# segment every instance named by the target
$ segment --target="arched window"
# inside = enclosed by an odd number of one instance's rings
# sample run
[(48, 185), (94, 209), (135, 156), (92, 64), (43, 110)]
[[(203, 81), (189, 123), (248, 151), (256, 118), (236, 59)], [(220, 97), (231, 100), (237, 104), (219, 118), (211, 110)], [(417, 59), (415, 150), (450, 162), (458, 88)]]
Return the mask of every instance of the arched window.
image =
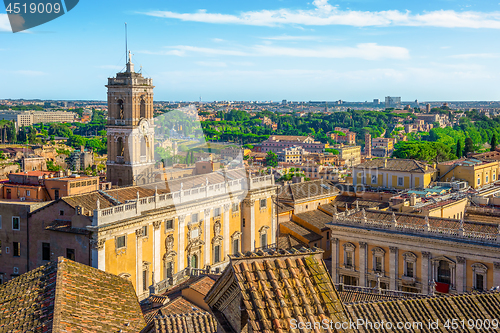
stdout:
[(146, 118), (146, 103), (144, 97), (142, 97), (140, 103), (140, 118)]
[(117, 102), (118, 105), (119, 119), (124, 119), (124, 103), (122, 99), (119, 99)]
[(117, 141), (117, 156), (121, 156), (122, 158), (124, 155), (124, 149), (123, 138), (119, 137)]

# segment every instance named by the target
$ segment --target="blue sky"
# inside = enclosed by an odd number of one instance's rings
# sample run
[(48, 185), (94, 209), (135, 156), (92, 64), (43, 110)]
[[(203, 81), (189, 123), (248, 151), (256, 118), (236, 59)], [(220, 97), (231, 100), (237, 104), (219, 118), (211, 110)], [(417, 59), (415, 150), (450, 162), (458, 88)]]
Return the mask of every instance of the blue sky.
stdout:
[(130, 47), (137, 70), (142, 64), (144, 74), (154, 79), (156, 100), (220, 100), (334, 100), (363, 101), (386, 96), (400, 96), (405, 100), (500, 100), (500, 42), (500, 3), (492, 1), (476, 0), (395, 1), (371, 0), (339, 1), (327, 0), (179, 1), (82, 0), (73, 10), (57, 19), (23, 33), (12, 34), (4, 9), (0, 14), (0, 98), (81, 99), (106, 99), (106, 79), (125, 67), (124, 22), (128, 23)]

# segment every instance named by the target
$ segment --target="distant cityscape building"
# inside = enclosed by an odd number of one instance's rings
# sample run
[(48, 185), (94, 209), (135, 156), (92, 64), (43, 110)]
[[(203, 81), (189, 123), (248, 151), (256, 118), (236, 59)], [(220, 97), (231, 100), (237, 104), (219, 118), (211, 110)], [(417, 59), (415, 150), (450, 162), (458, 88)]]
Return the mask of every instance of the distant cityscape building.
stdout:
[(277, 152), (278, 160), (279, 162), (298, 163), (302, 163), (304, 159), (304, 156), (307, 152), (300, 146), (291, 146)]
[(25, 126), (30, 126), (34, 124), (41, 123), (50, 123), (52, 122), (69, 123), (75, 122), (76, 117), (76, 113), (67, 111), (0, 111), (0, 119), (4, 120), (15, 121), (18, 128)]
[(376, 104), (380, 104), (380, 99), (373, 99), (373, 103)]
[(365, 185), (373, 187), (382, 187), (400, 189), (427, 188), (430, 183), (436, 179), (437, 175), (437, 169), (419, 161), (408, 159), (394, 159), (380, 158), (364, 162), (358, 165), (353, 168), (353, 182), (354, 186), (361, 185)]
[(395, 139), (393, 138), (373, 138), (372, 141), (372, 147), (371, 152), (372, 156), (377, 157), (390, 157), (392, 153), (394, 150), (394, 143)]
[[(341, 143), (349, 145), (354, 145), (356, 142), (356, 133), (352, 132), (348, 129), (339, 127), (335, 127), (333, 132), (331, 132), (327, 133), (327, 137), (328, 136), (333, 140), (338, 143)], [(337, 133), (335, 132), (340, 132), (344, 134), (344, 135)]]
[(371, 134), (368, 132), (366, 132), (365, 135), (365, 143), (364, 152), (366, 157), (371, 157)]
[(401, 106), (401, 97), (392, 97), (389, 96), (385, 97), (385, 107), (388, 108), (400, 108)]
[(93, 165), (94, 163), (94, 159), (93, 152), (91, 151), (86, 151), (83, 146), (79, 149), (81, 150), (76, 150), (72, 152), (68, 158), (68, 163), (71, 170), (76, 171), (84, 170)]
[(318, 141), (314, 141), (313, 137), (305, 136), (294, 136), (274, 135), (276, 136), (271, 136), (265, 141), (261, 143), (260, 147), (260, 151), (263, 152), (273, 151), (275, 154), (283, 149), (293, 146), (301, 146), (306, 151), (316, 153), (323, 152), (326, 147), (325, 144)]

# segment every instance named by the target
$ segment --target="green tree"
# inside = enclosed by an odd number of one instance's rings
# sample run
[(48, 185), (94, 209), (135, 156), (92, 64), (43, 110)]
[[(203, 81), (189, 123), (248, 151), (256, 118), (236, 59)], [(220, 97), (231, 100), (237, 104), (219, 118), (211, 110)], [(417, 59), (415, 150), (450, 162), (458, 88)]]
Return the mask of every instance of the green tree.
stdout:
[(496, 136), (497, 135), (493, 134), (490, 145), (491, 145), (491, 149), (489, 150), (494, 151), (495, 151), (497, 145), (497, 141)]
[(463, 154), (463, 156), (467, 156), (468, 153), (474, 152), (474, 144), (471, 138), (469, 137), (468, 136), (465, 140), (465, 144)]
[(278, 158), (277, 156), (274, 152), (270, 151), (269, 150), (266, 156), (266, 165), (269, 166), (273, 167), (277, 167), (278, 163)]
[(462, 156), (462, 149), (460, 140), (457, 141), (456, 152), (456, 156), (459, 158), (463, 157)]

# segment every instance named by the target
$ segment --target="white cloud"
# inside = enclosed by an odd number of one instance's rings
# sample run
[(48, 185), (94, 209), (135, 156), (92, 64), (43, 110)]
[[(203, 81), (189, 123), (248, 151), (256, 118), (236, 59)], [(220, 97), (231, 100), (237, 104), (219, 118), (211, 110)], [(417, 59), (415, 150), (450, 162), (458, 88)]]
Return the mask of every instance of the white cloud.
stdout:
[[(182, 45), (177, 46), (172, 46), (173, 50), (166, 53), (178, 53), (183, 55), (187, 52), (202, 53), (208, 55), (216, 55), (239, 56), (246, 56), (251, 55), (243, 51), (237, 50), (209, 48), (192, 46)], [(173, 54), (176, 55), (178, 54)]]
[(40, 76), (48, 74), (46, 73), (41, 71), (27, 70), (15, 70), (17, 71), (13, 71), (13, 73), (28, 76)]
[(450, 58), (461, 59), (470, 59), (474, 58), (485, 59), (492, 59), (499, 58), (500, 56), (500, 54), (496, 53), (477, 53), (473, 54), (464, 54), (454, 55), (450, 56)]
[(359, 44), (355, 47), (336, 47), (315, 49), (305, 48), (295, 48), (266, 46), (257, 46), (256, 50), (259, 55), (268, 56), (284, 56), (299, 57), (322, 58), (358, 58), (370, 60), (387, 59), (405, 59), (409, 58), (409, 52), (406, 48), (393, 46), (380, 46), (375, 43), (365, 43), (363, 44)]
[(212, 38), (211, 40), (214, 42), (220, 43), (221, 42), (225, 42), (226, 40), (219, 38)]
[(492, 12), (488, 13), (469, 11), (458, 12), (451, 10), (442, 10), (413, 14), (409, 11), (402, 12), (397, 10), (377, 11), (379, 12), (345, 10), (341, 10), (335, 6), (330, 5), (327, 0), (316, 0), (312, 3), (315, 9), (303, 10), (296, 10), (286, 9), (251, 11), (243, 12), (238, 15), (215, 13), (208, 13), (205, 9), (194, 13), (179, 13), (168, 11), (153, 11), (142, 13), (151, 16), (177, 19), (185, 21), (221, 24), (235, 24), (259, 26), (274, 26), (288, 24), (317, 26), (336, 25), (344, 25), (360, 27), (371, 26), (427, 26), (452, 28), (456, 27), (469, 28), (485, 28), (500, 29), (500, 12)]
[(227, 64), (224, 62), (220, 62), (212, 61), (214, 62), (208, 61), (197, 61), (195, 63), (201, 66), (210, 67), (216, 67), (220, 68), (227, 67)]
[[(369, 60), (390, 59), (407, 59), (410, 57), (409, 52), (406, 48), (394, 46), (382, 46), (375, 43), (365, 43), (359, 44), (354, 47), (326, 47), (314, 49), (310, 48), (298, 48), (282, 47), (267, 45), (255, 45), (246, 49), (246, 51), (225, 49), (209, 48), (183, 45), (170, 47), (176, 52), (168, 54), (179, 54), (186, 55), (189, 53), (199, 53), (210, 56), (221, 55), (229, 56), (270, 57), (276, 56), (281, 57), (321, 58), (356, 58)], [(162, 52), (147, 52), (150, 54), (162, 54)]]
[(6, 14), (0, 14), (0, 31), (8, 31), (12, 32), (12, 31), (8, 17), (8, 15)]
[(304, 41), (319, 40), (322, 38), (318, 36), (296, 36), (282, 35), (280, 36), (261, 37), (261, 39), (267, 40), (280, 41)]

